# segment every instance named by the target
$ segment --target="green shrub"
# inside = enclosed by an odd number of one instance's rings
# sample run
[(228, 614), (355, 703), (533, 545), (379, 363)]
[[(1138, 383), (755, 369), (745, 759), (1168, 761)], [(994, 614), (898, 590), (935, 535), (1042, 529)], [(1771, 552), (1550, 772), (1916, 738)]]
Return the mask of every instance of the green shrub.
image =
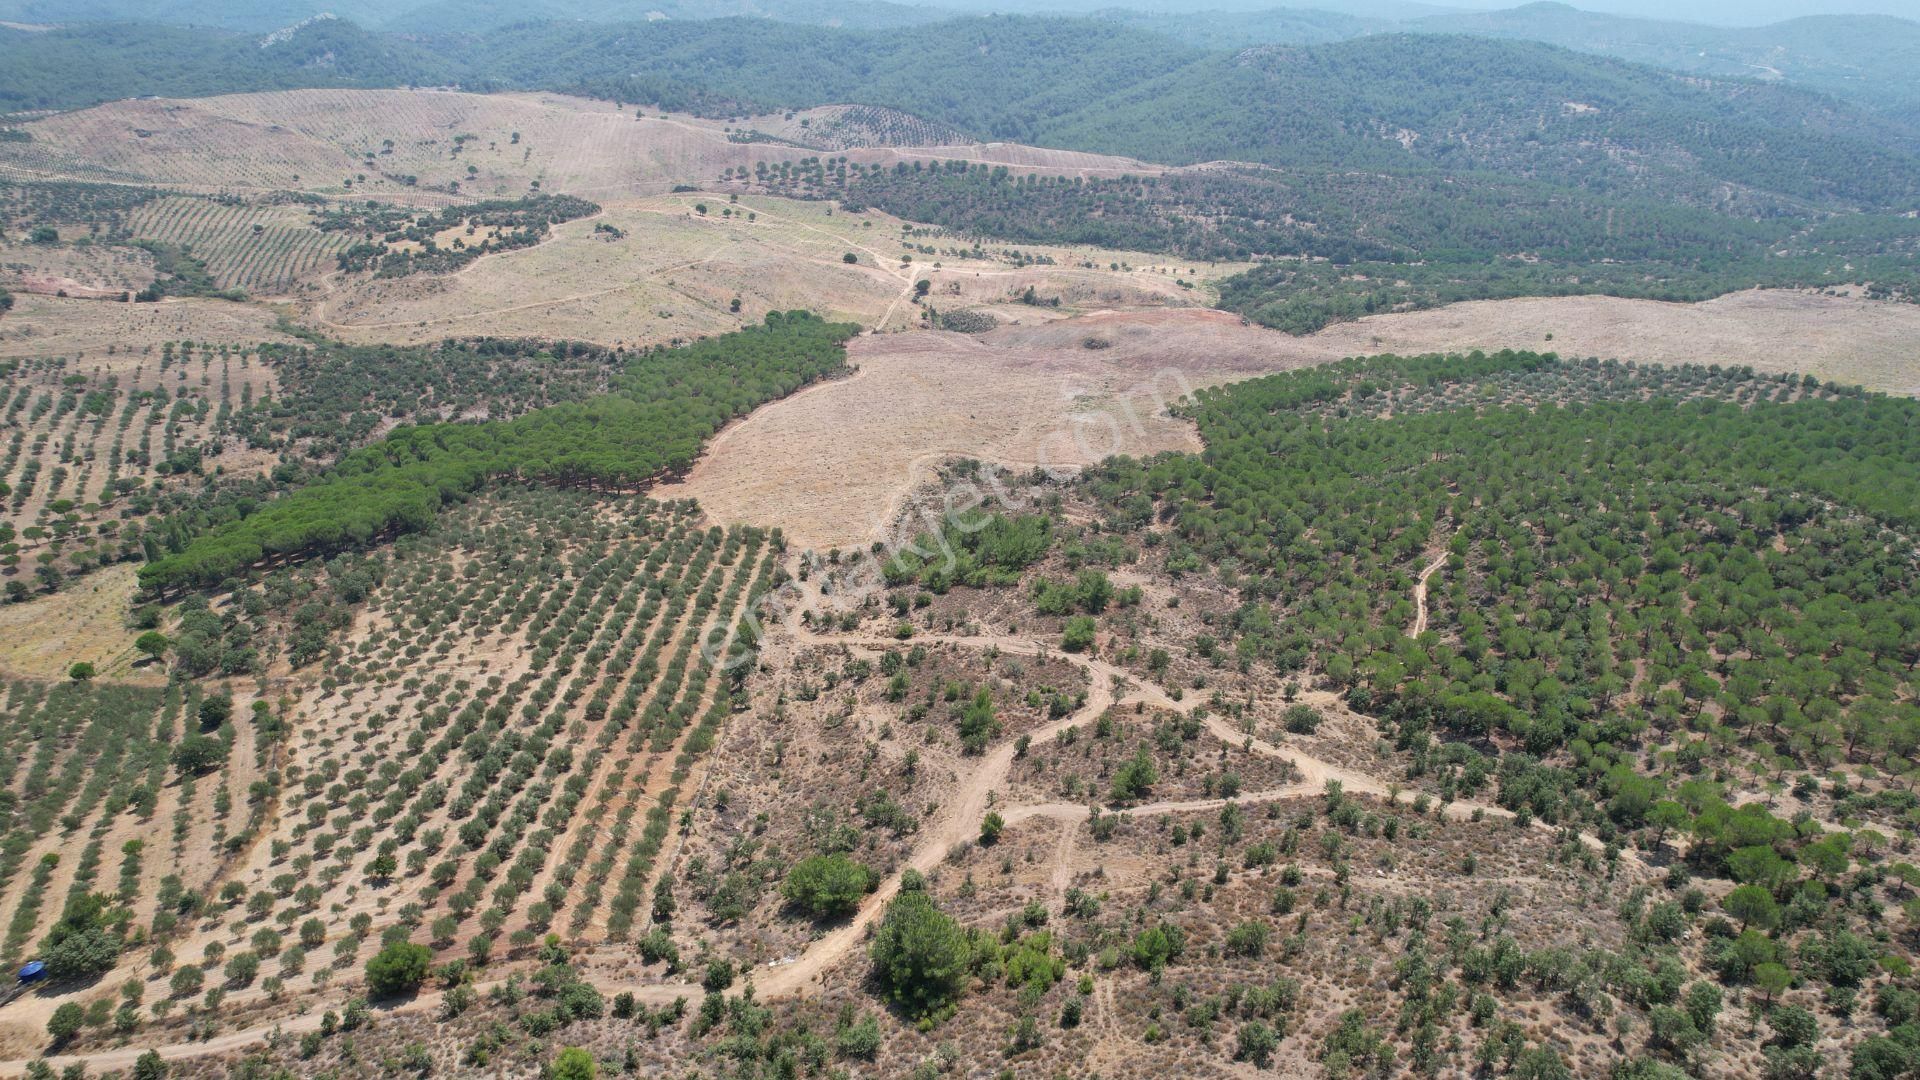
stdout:
[(796, 864), (785, 879), (780, 892), (787, 900), (816, 918), (827, 918), (846, 914), (855, 909), (872, 884), (872, 874), (866, 867), (840, 854), (813, 856)]
[(889, 906), (870, 947), (876, 977), (888, 999), (916, 1018), (930, 1018), (944, 1011), (960, 995), (968, 977), (968, 964), (971, 953), (967, 936), (955, 920), (941, 912), (922, 890), (902, 891)]
[(400, 940), (389, 944), (366, 963), (366, 976), (369, 990), (373, 995), (383, 997), (400, 996), (414, 992), (428, 978), (433, 952), (425, 946)]

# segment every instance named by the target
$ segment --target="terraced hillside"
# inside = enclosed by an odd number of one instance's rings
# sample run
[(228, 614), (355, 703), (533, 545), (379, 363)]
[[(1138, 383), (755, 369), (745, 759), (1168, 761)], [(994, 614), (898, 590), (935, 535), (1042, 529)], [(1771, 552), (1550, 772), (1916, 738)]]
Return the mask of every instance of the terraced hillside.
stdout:
[(311, 208), (294, 202), (250, 204), (236, 200), (172, 197), (151, 201), (130, 216), (126, 229), (134, 236), (188, 249), (203, 261), (219, 287), (255, 294), (277, 295), (318, 273), (335, 269), (337, 255), (350, 244), (347, 236), (323, 233), (313, 227)]

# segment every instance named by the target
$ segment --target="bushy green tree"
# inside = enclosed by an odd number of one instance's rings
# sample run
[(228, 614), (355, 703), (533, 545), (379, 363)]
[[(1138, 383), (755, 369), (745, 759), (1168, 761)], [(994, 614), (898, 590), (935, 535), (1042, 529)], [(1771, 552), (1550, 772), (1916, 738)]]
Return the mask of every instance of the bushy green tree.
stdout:
[(171, 646), (171, 642), (166, 635), (156, 630), (150, 630), (141, 634), (135, 641), (135, 649), (155, 660), (159, 660)]
[(173, 765), (182, 773), (203, 773), (211, 771), (225, 762), (228, 748), (226, 742), (218, 737), (198, 733), (185, 736), (176, 744), (172, 756)]
[(835, 917), (853, 911), (872, 884), (872, 874), (866, 867), (838, 853), (809, 857), (794, 865), (782, 885), (782, 895), (790, 902), (817, 918)]
[(1133, 757), (1116, 769), (1110, 784), (1111, 797), (1118, 802), (1130, 801), (1145, 795), (1158, 781), (1158, 773), (1151, 754), (1146, 747), (1142, 745)]
[(55, 1009), (47, 1023), (47, 1031), (56, 1044), (65, 1043), (81, 1030), (85, 1021), (85, 1011), (82, 1006), (75, 1002), (65, 1002)]
[(989, 812), (984, 817), (980, 830), (979, 839), (981, 844), (989, 846), (997, 843), (1006, 826), (1004, 818), (998, 812)]
[(1732, 890), (1723, 901), (1723, 906), (1729, 915), (1741, 923), (1743, 929), (1750, 926), (1763, 930), (1771, 930), (1779, 921), (1778, 907), (1772, 894), (1759, 884), (1740, 885)]
[(875, 974), (888, 999), (914, 1017), (927, 1018), (942, 1012), (964, 991), (971, 952), (967, 937), (956, 921), (939, 910), (923, 889), (903, 890), (890, 904), (869, 948)]
[(128, 916), (124, 908), (116, 907), (108, 895), (84, 892), (70, 900), (58, 922), (51, 928), (41, 944), (40, 957), (46, 964), (50, 976), (57, 978), (81, 978), (109, 971), (116, 964), (124, 942), (124, 929)]
[(581, 1047), (567, 1047), (562, 1049), (548, 1069), (548, 1076), (553, 1080), (595, 1080), (597, 1073), (597, 1065), (592, 1055)]
[(412, 993), (425, 981), (431, 965), (432, 951), (425, 946), (405, 941), (397, 941), (387, 945), (366, 963), (366, 975), (369, 991), (376, 996), (389, 997)]

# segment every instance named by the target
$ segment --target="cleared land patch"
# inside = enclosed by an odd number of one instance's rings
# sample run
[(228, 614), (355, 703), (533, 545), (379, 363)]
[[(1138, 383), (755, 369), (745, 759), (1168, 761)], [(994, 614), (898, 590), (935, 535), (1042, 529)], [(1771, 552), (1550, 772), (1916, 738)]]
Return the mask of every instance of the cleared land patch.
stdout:
[(781, 525), (797, 546), (823, 548), (861, 543), (878, 535), (892, 508), (940, 461), (973, 456), (1018, 467), (1040, 462), (1072, 468), (1116, 452), (1140, 455), (1199, 446), (1193, 430), (1158, 409), (1180, 391), (1361, 354), (1528, 348), (1648, 362), (1747, 365), (1766, 371), (1803, 370), (1833, 380), (1904, 393), (1920, 392), (1920, 364), (1904, 344), (1920, 339), (1920, 307), (1788, 292), (1747, 292), (1695, 305), (1585, 297), (1480, 302), (1425, 312), (1379, 316), (1298, 338), (1242, 324), (1239, 317), (1205, 310), (1102, 312), (1061, 319), (1017, 305), (993, 310), (1033, 321), (980, 334), (920, 333), (863, 338), (849, 348), (859, 374), (769, 406), (723, 434), (687, 477), (662, 496), (697, 498), (717, 520)]
[(1892, 393), (1920, 395), (1920, 358), (1913, 345), (1920, 340), (1920, 306), (1782, 290), (1751, 290), (1692, 305), (1594, 296), (1468, 302), (1428, 311), (1369, 317), (1353, 323), (1334, 325), (1304, 340), (1322, 345), (1327, 358), (1378, 352), (1412, 353), (1505, 348), (1526, 349), (1654, 363), (1746, 365), (1765, 372), (1794, 371)]
[(164, 683), (164, 672), (158, 667), (147, 669), (152, 674), (143, 676), (133, 665), (144, 657), (132, 647), (138, 632), (127, 628), (127, 617), (137, 589), (136, 567), (129, 563), (107, 567), (61, 591), (23, 603), (0, 606), (0, 675), (53, 680), (65, 678), (68, 668), (77, 661), (93, 662), (103, 678)]
[[(305, 307), (306, 318), (329, 334), (366, 342), (416, 342), (471, 335), (562, 337), (610, 345), (654, 343), (726, 332), (776, 310), (807, 309), (879, 329), (906, 329), (923, 323), (926, 312), (1012, 305), (1000, 322), (1104, 306), (1185, 306), (1203, 303), (1201, 291), (1175, 284), (1193, 280), (1203, 265), (1091, 248), (964, 246), (908, 234), (906, 223), (879, 212), (845, 213), (826, 203), (747, 195), (735, 203), (720, 195), (682, 193), (608, 204), (599, 215), (556, 226), (550, 239), (532, 247), (486, 256), (452, 274), (350, 279)], [(920, 280), (929, 282), (924, 304), (915, 304), (909, 290)], [(1037, 306), (1016, 302), (1030, 290)]]
[(101, 245), (57, 245), (0, 243), (0, 284), (12, 291), (76, 297), (120, 297), (148, 286), (155, 276), (151, 258), (142, 252)]
[(683, 483), (660, 490), (662, 498), (695, 497), (716, 520), (777, 519), (797, 546), (822, 548), (853, 544), (875, 535), (892, 516), (890, 506), (942, 461), (970, 456), (1014, 465), (1083, 466), (1113, 453), (1147, 454), (1200, 447), (1191, 427), (1164, 414), (1164, 406), (1189, 389), (1282, 366), (1259, 347), (1277, 335), (1241, 326), (1239, 318), (1213, 311), (1101, 314), (1031, 327), (1007, 327), (977, 337), (947, 332), (869, 336), (849, 345), (849, 361), (860, 369), (854, 377), (821, 386), (761, 411), (721, 435)]

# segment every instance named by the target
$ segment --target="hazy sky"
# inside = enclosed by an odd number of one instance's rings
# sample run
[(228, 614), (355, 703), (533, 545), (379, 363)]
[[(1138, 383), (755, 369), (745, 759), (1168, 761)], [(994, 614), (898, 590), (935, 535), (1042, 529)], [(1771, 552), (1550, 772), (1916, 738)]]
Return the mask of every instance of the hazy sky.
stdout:
[[(1573, 0), (1573, 6), (1587, 10), (1690, 21), (1747, 24), (1769, 22), (1812, 14), (1862, 13), (1892, 15), (1920, 20), (1920, 0)], [(1510, 2), (1488, 2), (1484, 0), (1451, 0), (1456, 6), (1482, 8), (1505, 8), (1517, 5)]]
[[(1567, 0), (1572, 6), (1591, 11), (1683, 21), (1752, 25), (1816, 14), (1882, 14), (1920, 20), (1920, 0)], [(1527, 0), (1288, 0), (906, 0), (927, 5), (962, 10), (1035, 11), (1081, 11), (1117, 7), (1168, 12), (1212, 10), (1248, 11), (1280, 7), (1316, 8), (1369, 15), (1402, 16), (1427, 8), (1505, 9), (1518, 6)]]

